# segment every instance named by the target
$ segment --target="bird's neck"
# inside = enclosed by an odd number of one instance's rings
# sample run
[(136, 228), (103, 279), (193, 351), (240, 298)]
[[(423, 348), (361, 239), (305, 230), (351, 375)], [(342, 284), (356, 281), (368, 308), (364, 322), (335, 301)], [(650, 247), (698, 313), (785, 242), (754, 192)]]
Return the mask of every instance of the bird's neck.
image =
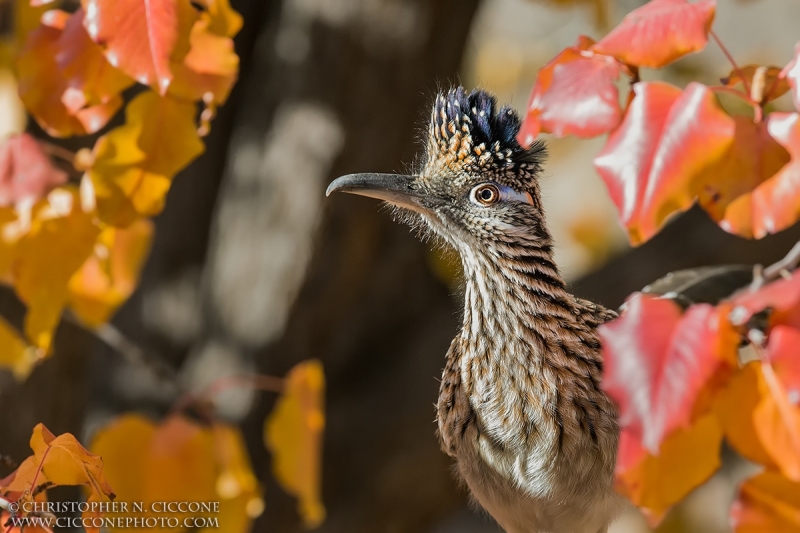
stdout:
[(495, 242), (476, 250), (473, 246), (460, 249), (466, 282), (464, 322), (462, 335), (464, 339), (477, 342), (488, 334), (507, 335), (517, 338), (528, 332), (538, 333), (542, 329), (552, 334), (562, 320), (574, 318), (574, 298), (566, 291), (565, 284), (553, 259), (552, 247), (549, 238), (540, 238), (516, 243)]

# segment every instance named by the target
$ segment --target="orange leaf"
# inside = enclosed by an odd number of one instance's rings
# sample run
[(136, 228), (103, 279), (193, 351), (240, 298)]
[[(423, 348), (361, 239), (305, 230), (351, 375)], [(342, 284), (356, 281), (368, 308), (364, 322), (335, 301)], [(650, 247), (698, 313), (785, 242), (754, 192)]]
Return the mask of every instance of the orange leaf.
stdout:
[[(133, 79), (111, 65), (104, 55), (102, 48), (91, 39), (85, 29), (83, 9), (79, 9), (69, 19), (57, 43), (58, 51), (55, 60), (66, 82), (67, 89), (62, 99), (67, 107), (73, 113), (86, 105), (106, 104), (119, 98), (121, 92), (134, 83)], [(100, 127), (94, 127), (95, 132)]]
[(78, 191), (71, 187), (66, 189), (56, 189), (35, 210), (34, 221), (29, 233), (17, 243), (15, 262), (13, 267), (15, 288), (22, 301), (29, 306), (25, 321), (25, 333), (34, 345), (45, 351), (49, 350), (54, 330), (58, 323), (68, 296), (68, 282), (92, 252), (99, 230), (92, 220), (92, 215), (82, 212)]
[(204, 147), (197, 133), (194, 119), (196, 111), (194, 104), (169, 97), (161, 97), (151, 91), (146, 91), (135, 98), (128, 106), (126, 112), (126, 124), (115, 129), (99, 139), (94, 150), (94, 163), (89, 172), (96, 194), (98, 212), (102, 220), (114, 225), (127, 225), (137, 218), (143, 216), (153, 216), (161, 211), (173, 176), (203, 152)]
[(34, 138), (27, 134), (21, 134), (8, 138), (0, 148), (0, 208), (20, 203), (31, 203), (43, 197), (56, 186), (64, 184), (67, 180), (66, 173), (54, 167), (51, 161)]
[(173, 75), (170, 66), (170, 61), (181, 61), (189, 49), (189, 33), (198, 13), (187, 0), (81, 0), (87, 14), (84, 24), (92, 39), (105, 47), (107, 57), (110, 63), (143, 84), (154, 86), (163, 96), (171, 83)]
[(732, 509), (732, 521), (736, 533), (781, 533), (800, 530), (800, 482), (789, 480), (777, 473), (768, 471), (746, 480), (740, 488), (739, 496)]
[[(134, 513), (139, 518), (158, 516), (158, 510), (151, 507), (154, 502), (220, 502), (218, 514), (213, 512), (223, 530), (233, 533), (246, 533), (250, 527), (250, 519), (259, 513), (248, 514), (248, 511), (260, 511), (261, 501), (259, 488), (248, 459), (241, 432), (236, 428), (216, 424), (209, 429), (178, 415), (171, 416), (158, 425), (136, 414), (129, 414), (119, 417), (96, 434), (90, 449), (104, 458), (106, 476), (113, 483), (121, 501), (143, 501), (144, 513)], [(185, 517), (210, 515), (205, 509), (195, 512), (169, 514)]]
[(322, 435), (324, 427), (324, 376), (321, 363), (315, 359), (297, 364), (289, 373), (286, 379), (286, 388), (264, 426), (264, 441), (273, 454), (273, 471), (276, 479), (285, 490), (299, 499), (299, 510), (307, 527), (316, 527), (324, 521), (325, 511), (320, 499), (321, 455)]
[(722, 441), (722, 433), (717, 422), (713, 416), (706, 416), (697, 420), (690, 428), (678, 430), (665, 439), (657, 456), (649, 454), (639, 446), (637, 440), (624, 430), (621, 435), (618, 464), (616, 473), (617, 490), (626, 496), (644, 512), (651, 525), (655, 526), (663, 517), (670, 507), (681, 500), (691, 491), (709, 479), (720, 466), (719, 454)]
[[(217, 424), (212, 427), (215, 454), (219, 471), (216, 484), (216, 492), (221, 500), (219, 518), (220, 525), (223, 525), (226, 532), (235, 533), (249, 533), (252, 519), (260, 515), (264, 506), (257, 480), (252, 470), (243, 436), (237, 428)], [(212, 533), (215, 528), (205, 528), (202, 532)]]
[[(45, 131), (52, 136), (63, 137), (93, 133), (102, 127), (116, 112), (122, 104), (121, 98), (112, 98), (105, 103), (86, 107), (84, 99), (74, 100), (75, 94), (68, 91), (69, 87), (56, 60), (60, 51), (61, 38), (69, 15), (61, 11), (51, 10), (43, 16), (41, 25), (29, 34), (26, 43), (17, 60), (17, 68), (19, 80), (19, 94), (26, 107)], [(65, 104), (65, 98), (69, 105)]]
[(191, 100), (200, 100), (209, 101), (205, 94), (210, 93), (217, 105), (225, 102), (238, 75), (239, 59), (234, 51), (232, 39), (212, 33), (210, 27), (211, 19), (204, 14), (192, 28), (190, 40), (191, 49), (181, 63), (173, 63), (174, 80), (169, 89), (170, 94)]
[(613, 56), (628, 64), (644, 67), (660, 68), (689, 53), (702, 50), (707, 43), (709, 31), (715, 15), (716, 0), (701, 0), (693, 5), (685, 0), (651, 0), (650, 2), (626, 15), (622, 22), (591, 49), (597, 52)]
[(140, 271), (148, 254), (153, 232), (153, 225), (149, 220), (139, 219), (127, 228), (107, 227), (99, 237), (93, 253), (72, 277), (69, 283), (69, 305), (82, 321), (93, 328), (107, 322), (119, 306), (126, 301), (136, 287)]
[(722, 387), (736, 364), (736, 353), (739, 337), (716, 308), (706, 304), (693, 305), (683, 314), (673, 301), (642, 294), (636, 294), (628, 300), (624, 313), (617, 319), (601, 326), (598, 330), (603, 345), (604, 359), (603, 387), (620, 408), (619, 421), (630, 437), (641, 441), (638, 445), (654, 454), (658, 453), (663, 440), (678, 429), (686, 427), (709, 407), (706, 397)]
[(750, 88), (750, 93), (756, 95), (755, 101), (769, 102), (778, 98), (790, 90), (790, 86), (785, 78), (781, 77), (781, 69), (775, 66), (745, 65), (745, 66), (732, 70), (727, 77), (720, 80), (723, 85), (732, 87), (740, 83)]
[(594, 160), (594, 164), (607, 186), (610, 194), (618, 209), (621, 221), (627, 226), (631, 242), (638, 244), (652, 237), (671, 213), (688, 208), (713, 177), (702, 172), (722, 156), (733, 142), (736, 126), (736, 122), (720, 108), (713, 93), (703, 85), (691, 82), (683, 93), (677, 88), (661, 82), (647, 82), (634, 85), (635, 96), (621, 124), (609, 137), (607, 144)]
[(745, 457), (765, 465), (779, 468), (782, 473), (790, 479), (800, 482), (800, 408), (791, 402), (769, 363), (754, 361), (745, 366), (736, 378), (732, 380), (729, 389), (721, 396), (717, 405), (717, 410), (727, 439), (734, 448)]
[[(798, 113), (771, 113), (767, 119), (767, 127), (769, 134), (789, 151), (791, 158), (776, 160), (768, 171), (772, 171), (764, 182), (757, 187), (750, 196), (739, 200), (735, 203), (743, 202), (745, 208), (739, 207), (739, 212), (726, 213), (724, 229), (743, 227), (741, 213), (746, 209), (752, 221), (752, 234), (758, 238), (787, 228), (796, 222), (800, 214), (800, 119)], [(736, 232), (742, 234), (741, 230)]]
[(35, 493), (50, 486), (73, 485), (85, 485), (95, 498), (114, 500), (115, 494), (105, 478), (103, 471), (103, 462), (101, 458), (88, 452), (71, 434), (67, 433), (56, 437), (41, 423), (34, 428), (30, 443), (34, 455), (28, 458), (19, 466), (9, 484), (0, 488), (1, 494), (28, 492)]
[(621, 114), (615, 82), (625, 67), (612, 57), (586, 52), (584, 48), (592, 42), (585, 40), (563, 51), (540, 70), (529, 101), (527, 114), (518, 138), (522, 145), (529, 145), (540, 131), (549, 132), (559, 136), (574, 135), (585, 138), (596, 136), (611, 130), (620, 122)]

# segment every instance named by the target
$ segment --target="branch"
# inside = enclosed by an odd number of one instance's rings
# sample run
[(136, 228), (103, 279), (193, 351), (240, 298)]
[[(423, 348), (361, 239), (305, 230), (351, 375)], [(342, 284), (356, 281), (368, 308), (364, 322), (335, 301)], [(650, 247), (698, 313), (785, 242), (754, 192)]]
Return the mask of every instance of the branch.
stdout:
[(800, 263), (800, 241), (791, 248), (784, 258), (765, 268), (760, 265), (755, 265), (753, 279), (749, 287), (749, 291), (755, 291), (767, 284), (781, 277), (787, 277), (790, 271), (794, 270)]

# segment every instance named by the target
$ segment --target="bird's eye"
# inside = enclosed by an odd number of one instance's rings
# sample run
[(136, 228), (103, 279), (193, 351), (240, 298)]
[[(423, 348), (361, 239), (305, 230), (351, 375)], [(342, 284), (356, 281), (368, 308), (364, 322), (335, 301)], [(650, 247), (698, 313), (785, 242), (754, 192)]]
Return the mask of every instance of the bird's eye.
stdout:
[(500, 199), (500, 192), (496, 186), (492, 184), (484, 184), (473, 189), (473, 198), (479, 203), (483, 205), (492, 205)]

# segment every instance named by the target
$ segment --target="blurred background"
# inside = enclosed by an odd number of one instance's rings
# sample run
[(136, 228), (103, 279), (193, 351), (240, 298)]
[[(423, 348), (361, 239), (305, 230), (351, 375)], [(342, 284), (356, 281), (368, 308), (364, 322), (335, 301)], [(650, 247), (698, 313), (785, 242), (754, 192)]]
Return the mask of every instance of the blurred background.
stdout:
[[(240, 81), (215, 120), (205, 153), (176, 179), (157, 223), (155, 242), (138, 290), (112, 321), (124, 338), (107, 339), (117, 350), (70, 323), (61, 325), (55, 342), (59, 355), (44, 362), (25, 383), (17, 384), (10, 375), (0, 375), (0, 454), (27, 457), (30, 428), (42, 421), (56, 434), (69, 431), (85, 440), (117, 413), (134, 410), (160, 417), (176, 399), (176, 383), (197, 390), (220, 376), (254, 372), (281, 376), (297, 362), (316, 357), (324, 363), (327, 381), (327, 421), (324, 450), (323, 497), (329, 515), (320, 533), (475, 533), (500, 531), (471, 507), (435, 437), (434, 408), (444, 355), (460, 321), (459, 265), (449, 253), (431, 250), (372, 200), (344, 195), (325, 199), (326, 184), (342, 173), (403, 171), (419, 156), (419, 137), (436, 90), (455, 84), (488, 89), (523, 113), (538, 69), (582, 33), (598, 38), (644, 0), (231, 0), (246, 22), (235, 43), (242, 61)], [(800, 236), (798, 227), (755, 243), (729, 236), (697, 209), (680, 216), (645, 246), (630, 250), (603, 185), (590, 164), (604, 141), (553, 140), (542, 186), (549, 223), (556, 240), (558, 261), (575, 293), (616, 309), (627, 295), (673, 269), (720, 263), (770, 263), (781, 257)], [(799, 37), (800, 3), (781, 0), (719, 0), (715, 30), (740, 63), (787, 64)], [(256, 472), (265, 484), (265, 510), (252, 530), (279, 533), (302, 531), (293, 500), (273, 484), (260, 427), (275, 398), (267, 394), (235, 390), (220, 397), (222, 415), (244, 428)], [(727, 506), (746, 467), (732, 458), (719, 475), (668, 516), (660, 531), (727, 531)], [(710, 43), (708, 49), (656, 73), (644, 72), (682, 86), (693, 78), (711, 84), (731, 70), (720, 50)], [(11, 72), (0, 69), (0, 136), (27, 128), (43, 136), (24, 116)], [(643, 519), (631, 510), (611, 530), (616, 533), (647, 531)], [(20, 313), (15, 299), (7, 291), (0, 294), (4, 317)], [(6, 31), (12, 2), (0, 1), (0, 32)]]

